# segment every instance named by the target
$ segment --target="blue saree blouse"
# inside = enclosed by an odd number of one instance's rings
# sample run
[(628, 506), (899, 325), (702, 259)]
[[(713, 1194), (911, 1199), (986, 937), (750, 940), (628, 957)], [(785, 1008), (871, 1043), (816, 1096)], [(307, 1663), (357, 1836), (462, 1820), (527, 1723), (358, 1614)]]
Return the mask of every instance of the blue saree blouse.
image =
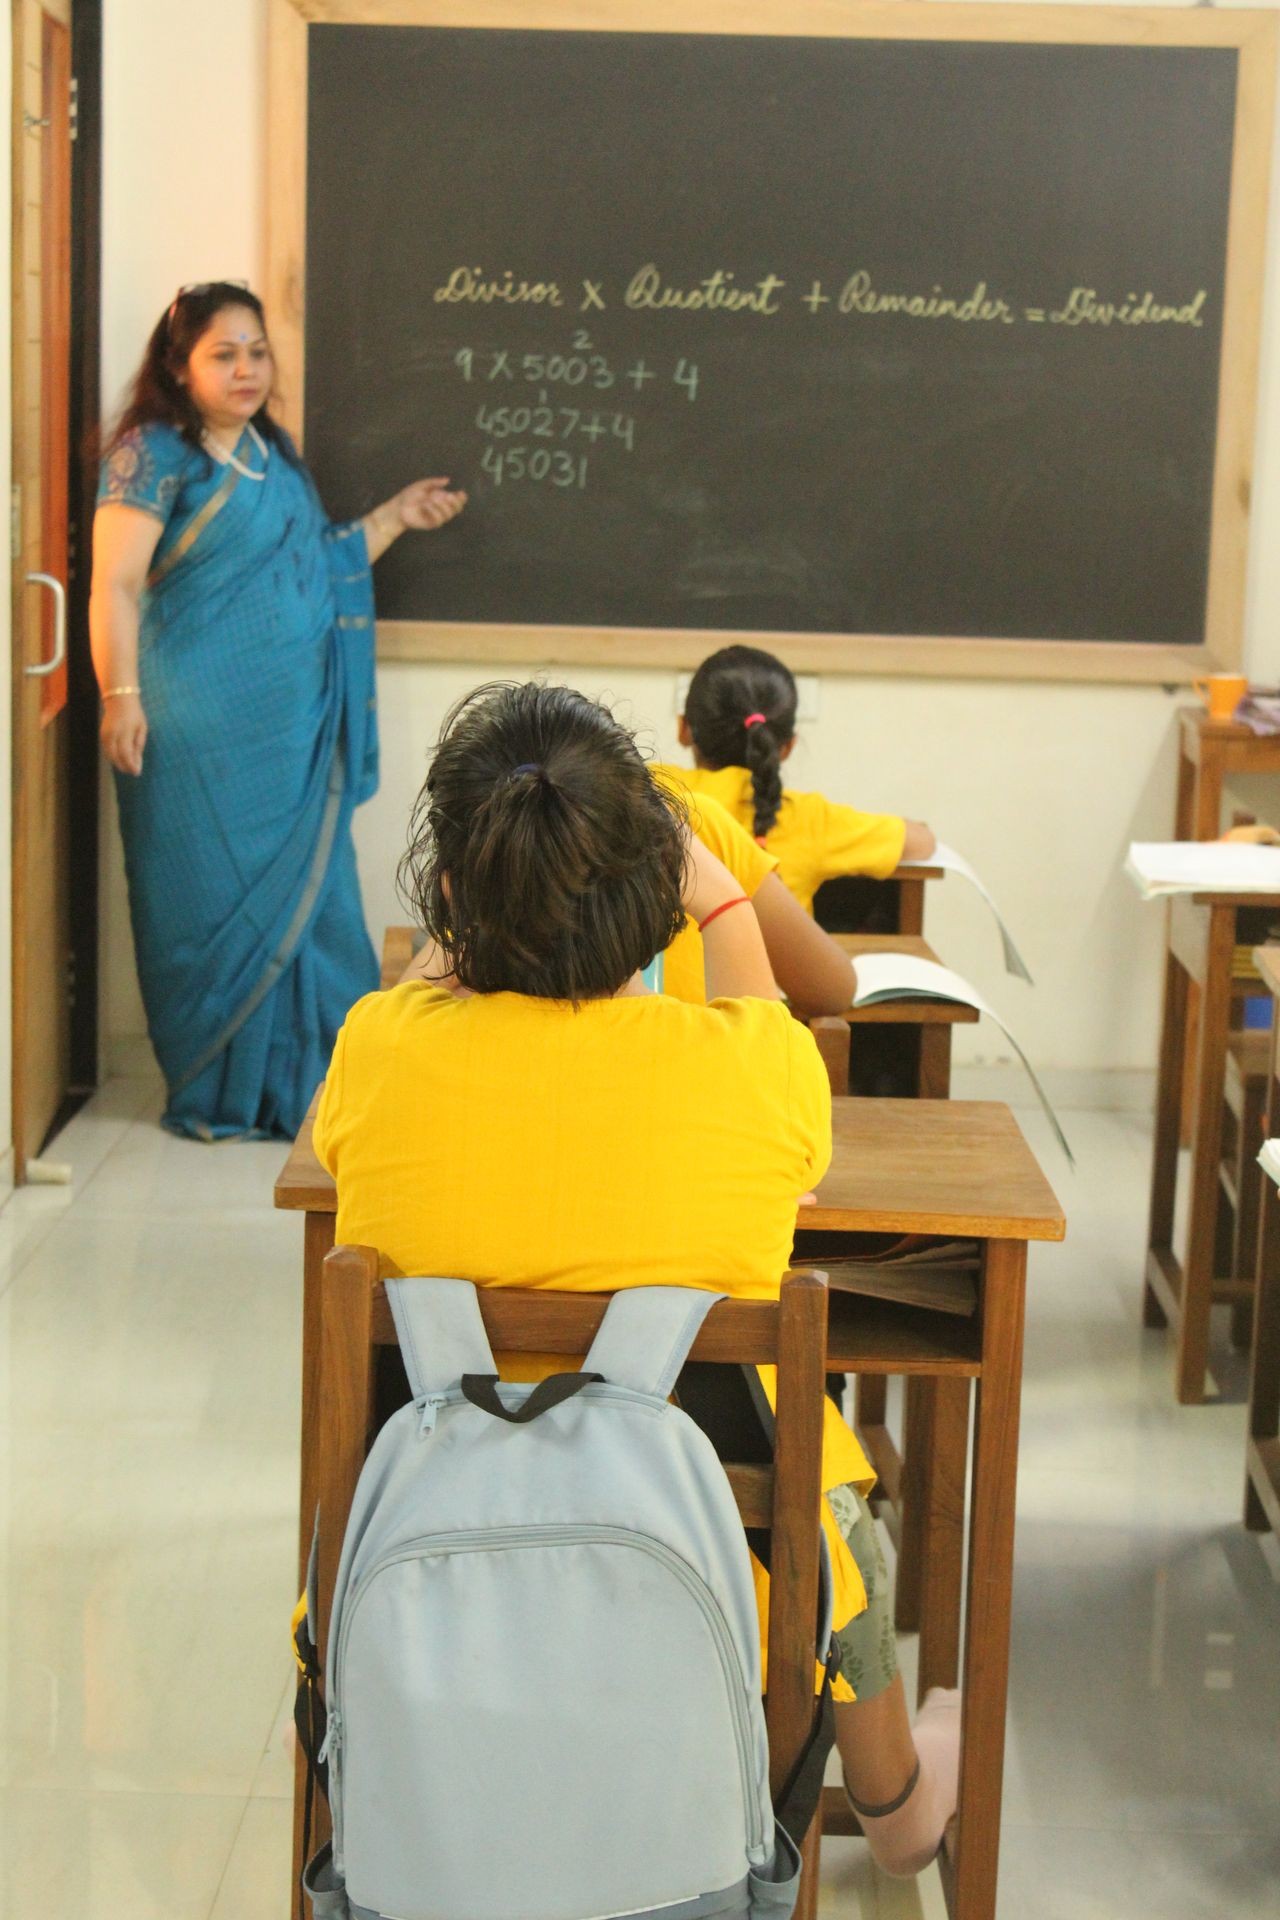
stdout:
[(128, 434), (103, 464), (98, 500), (141, 508), (163, 524), (140, 610), (139, 677), (149, 730), (141, 776), (116, 775), (132, 924), (149, 1032), (168, 1086), (165, 1125), (200, 1139), (296, 1134), (349, 1006), (377, 984), (378, 968), (363, 916), (351, 834), (351, 813), (378, 785), (372, 581), (362, 527), (329, 523), (305, 467), (272, 444), (265, 459), (246, 431), (235, 458), (260, 479), (216, 463), (167, 425), (153, 424)]

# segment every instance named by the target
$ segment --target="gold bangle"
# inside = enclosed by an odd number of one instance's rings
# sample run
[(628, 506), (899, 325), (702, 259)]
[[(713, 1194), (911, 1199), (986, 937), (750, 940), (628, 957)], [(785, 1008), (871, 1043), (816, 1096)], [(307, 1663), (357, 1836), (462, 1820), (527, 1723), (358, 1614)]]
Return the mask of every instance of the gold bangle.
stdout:
[(141, 695), (141, 686), (123, 685), (105, 690), (101, 696), (103, 703), (113, 698), (129, 695)]

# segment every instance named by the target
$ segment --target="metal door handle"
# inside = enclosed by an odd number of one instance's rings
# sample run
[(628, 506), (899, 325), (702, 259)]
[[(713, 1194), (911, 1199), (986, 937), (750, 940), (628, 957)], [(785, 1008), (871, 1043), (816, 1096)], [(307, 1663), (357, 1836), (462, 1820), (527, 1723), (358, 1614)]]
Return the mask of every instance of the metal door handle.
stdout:
[(28, 584), (38, 584), (52, 591), (55, 599), (55, 624), (53, 656), (46, 662), (26, 666), (23, 671), (29, 676), (44, 677), (53, 673), (63, 664), (66, 654), (66, 593), (63, 584), (52, 575), (41, 572), (32, 572), (25, 577)]

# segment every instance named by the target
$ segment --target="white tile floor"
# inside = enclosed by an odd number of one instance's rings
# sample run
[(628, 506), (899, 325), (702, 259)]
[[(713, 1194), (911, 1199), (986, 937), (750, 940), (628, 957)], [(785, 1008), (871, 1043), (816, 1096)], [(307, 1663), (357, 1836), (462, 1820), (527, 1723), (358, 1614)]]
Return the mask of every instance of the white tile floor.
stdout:
[[(57, 1143), (76, 1171), (71, 1189), (27, 1189), (0, 1211), (0, 1543), (0, 1727), (0, 1915), (9, 1920), (284, 1920), (287, 1895), (290, 1774), (280, 1746), (291, 1680), (286, 1637), (294, 1564), (300, 1221), (271, 1213), (270, 1186), (282, 1152), (272, 1145), (202, 1147), (162, 1135), (152, 1087), (122, 1080), (107, 1088)], [(1071, 1114), (1080, 1171), (1069, 1175), (1030, 1114), (1022, 1118), (1070, 1214), (1068, 1243), (1032, 1252), (1000, 1920), (1272, 1920), (1280, 1911), (1280, 1556), (1241, 1530), (1242, 1369), (1218, 1346), (1223, 1394), (1198, 1410), (1174, 1405), (1165, 1341), (1138, 1329), (1137, 1290), (1146, 1202), (1148, 1129), (1132, 1115)], [(878, 1881), (857, 1841), (826, 1846), (823, 1912), (856, 1920), (936, 1920), (944, 1912), (935, 1874), (907, 1886)]]

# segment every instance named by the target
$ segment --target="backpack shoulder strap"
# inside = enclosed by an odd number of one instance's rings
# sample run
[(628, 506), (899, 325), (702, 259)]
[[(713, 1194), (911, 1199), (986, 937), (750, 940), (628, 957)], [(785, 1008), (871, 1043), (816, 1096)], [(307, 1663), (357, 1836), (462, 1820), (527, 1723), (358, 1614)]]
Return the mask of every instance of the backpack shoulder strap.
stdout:
[(626, 1289), (613, 1295), (584, 1365), (584, 1371), (600, 1374), (607, 1383), (666, 1400), (709, 1311), (724, 1295), (692, 1288), (653, 1286)]
[(417, 1277), (388, 1280), (385, 1284), (413, 1397), (445, 1392), (458, 1386), (464, 1373), (497, 1374), (497, 1369), (479, 1308), (476, 1287), (470, 1282), (447, 1278)]

